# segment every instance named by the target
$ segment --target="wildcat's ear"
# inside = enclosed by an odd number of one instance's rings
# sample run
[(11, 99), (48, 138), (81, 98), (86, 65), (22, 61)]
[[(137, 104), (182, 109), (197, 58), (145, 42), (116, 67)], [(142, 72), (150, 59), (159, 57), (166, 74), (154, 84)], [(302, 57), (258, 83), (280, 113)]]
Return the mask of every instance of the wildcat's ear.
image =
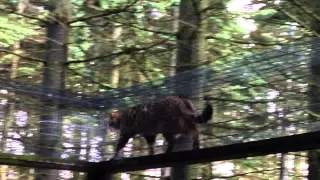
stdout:
[(112, 113), (111, 111), (110, 117), (112, 120), (116, 120), (118, 118), (119, 114), (119, 112), (117, 111), (113, 111)]

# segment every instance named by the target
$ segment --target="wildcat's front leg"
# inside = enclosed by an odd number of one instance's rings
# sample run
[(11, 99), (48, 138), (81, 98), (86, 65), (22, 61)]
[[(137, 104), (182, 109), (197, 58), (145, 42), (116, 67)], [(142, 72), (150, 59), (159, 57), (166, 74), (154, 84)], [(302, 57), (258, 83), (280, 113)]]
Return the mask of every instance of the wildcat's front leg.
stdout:
[(120, 152), (115, 152), (111, 157), (109, 160), (114, 160), (118, 157), (119, 153)]
[(119, 153), (121, 150), (127, 143), (130, 138), (134, 136), (131, 134), (121, 134), (116, 147), (115, 152), (110, 159), (111, 160), (113, 160), (117, 158), (119, 154)]

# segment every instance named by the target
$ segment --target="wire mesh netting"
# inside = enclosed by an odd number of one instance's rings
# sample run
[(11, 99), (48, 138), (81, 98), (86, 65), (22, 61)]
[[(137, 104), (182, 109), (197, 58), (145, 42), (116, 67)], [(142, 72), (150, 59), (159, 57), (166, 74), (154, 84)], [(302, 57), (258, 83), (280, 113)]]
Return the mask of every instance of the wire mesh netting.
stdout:
[[(227, 60), (223, 59), (216, 61), (214, 66), (197, 69), (180, 73), (175, 76), (165, 78), (157, 81), (138, 84), (128, 88), (112, 89), (102, 93), (90, 94), (57, 89), (46, 89), (40, 84), (32, 84), (0, 77), (0, 104), (1, 148), (2, 152), (17, 154), (34, 155), (42, 145), (38, 142), (41, 137), (53, 137), (59, 140), (58, 146), (48, 147), (55, 150), (61, 158), (79, 159), (90, 161), (99, 161), (108, 159), (113, 152), (117, 134), (107, 130), (107, 112), (112, 109), (130, 107), (134, 105), (177, 93), (188, 95), (194, 102), (200, 112), (204, 104), (202, 98), (206, 95), (214, 107), (214, 116), (210, 123), (200, 126), (201, 138), (200, 144), (202, 148), (263, 139), (319, 130), (320, 124), (309, 119), (310, 108), (320, 106), (309, 102), (308, 87), (311, 81), (310, 60), (320, 56), (320, 39), (311, 41), (300, 42), (283, 47), (277, 45), (274, 50), (264, 51), (253, 56)], [(147, 149), (144, 141), (139, 138), (131, 140), (124, 149), (123, 156), (128, 157), (147, 155)], [(39, 132), (39, 124), (51, 121), (40, 121), (41, 117), (47, 114), (54, 114), (61, 116), (61, 121), (54, 121), (61, 128), (61, 132)], [(162, 153), (166, 144), (161, 136), (156, 142), (156, 153)], [(47, 106), (43, 105), (42, 99), (49, 100), (64, 106)]]

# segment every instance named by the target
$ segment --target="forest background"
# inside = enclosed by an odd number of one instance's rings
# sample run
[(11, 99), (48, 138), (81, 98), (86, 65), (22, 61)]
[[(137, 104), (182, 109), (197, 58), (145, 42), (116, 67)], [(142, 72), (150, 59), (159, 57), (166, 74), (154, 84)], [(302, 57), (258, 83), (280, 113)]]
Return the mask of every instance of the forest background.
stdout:
[[(319, 119), (319, 112), (318, 63), (308, 69), (308, 61), (319, 62), (319, 51), (316, 46), (320, 31), (320, 1), (314, 0), (142, 0), (0, 0), (0, 57), (1, 87), (0, 91), (1, 151), (9, 153), (95, 161), (106, 159), (111, 154), (117, 135), (107, 131), (105, 124), (107, 110), (76, 107), (64, 102), (69, 98), (66, 94), (71, 93), (81, 96), (109, 97), (120, 88), (130, 88), (139, 83), (147, 89), (151, 82), (155, 82), (178, 73), (204, 67), (215, 71), (210, 76), (217, 78), (212, 85), (207, 79), (201, 81), (210, 91), (196, 90), (197, 98), (201, 98), (205, 94), (215, 97), (215, 112), (212, 126), (202, 127), (202, 146), (206, 147), (248, 139), (254, 140), (301, 132), (309, 128)], [(269, 179), (297, 179), (320, 180), (320, 164), (318, 151), (284, 154), (277, 154), (261, 157), (210, 163), (192, 166), (192, 178), (252, 180)], [(85, 174), (62, 171), (56, 176), (57, 171), (47, 170), (38, 170), (9, 166), (0, 166), (0, 180), (19, 179), (39, 179), (43, 173), (53, 179), (82, 179)], [(116, 174), (115, 179), (156, 179), (160, 176), (168, 176), (168, 168), (164, 168), (131, 173)], [(144, 153), (145, 141), (139, 139), (131, 141), (125, 149), (124, 156), (138, 156)], [(144, 92), (137, 91), (113, 100), (124, 101), (126, 107), (137, 103), (132, 96), (143, 96)], [(38, 89), (42, 94), (36, 99), (28, 93), (17, 93), (17, 89), (24, 90), (28, 86)], [(287, 46), (303, 40), (314, 41), (313, 45)], [(162, 150), (163, 141), (161, 136), (157, 142), (158, 152)], [(287, 53), (278, 57), (275, 51), (282, 49)], [(51, 89), (55, 89), (54, 94), (59, 100), (48, 98), (52, 93)], [(12, 90), (7, 83), (20, 84)], [(202, 108), (202, 101), (196, 100), (197, 108)], [(308, 124), (308, 128), (302, 127), (293, 123)], [(293, 107), (305, 107), (298, 110)]]

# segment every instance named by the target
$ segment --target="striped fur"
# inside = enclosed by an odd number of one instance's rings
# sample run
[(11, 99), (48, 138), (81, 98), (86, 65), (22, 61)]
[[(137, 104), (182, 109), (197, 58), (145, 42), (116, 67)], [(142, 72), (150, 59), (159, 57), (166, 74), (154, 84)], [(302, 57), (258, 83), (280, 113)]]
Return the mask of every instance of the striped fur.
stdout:
[(109, 127), (121, 130), (120, 131), (120, 137), (118, 141), (115, 153), (112, 159), (116, 158), (120, 150), (124, 147), (128, 140), (138, 134), (142, 135), (146, 139), (149, 149), (149, 153), (150, 155), (154, 154), (154, 145), (157, 134), (162, 134), (168, 143), (166, 153), (170, 152), (173, 147), (173, 142), (175, 135), (181, 134), (190, 135), (193, 137), (193, 148), (195, 149), (199, 148), (198, 130), (196, 125), (200, 123), (205, 123), (211, 119), (213, 111), (211, 105), (207, 104), (205, 108), (201, 114), (196, 111), (190, 99), (180, 96), (167, 96), (167, 97), (154, 101), (148, 103), (140, 104), (136, 106), (111, 113), (109, 119)]

